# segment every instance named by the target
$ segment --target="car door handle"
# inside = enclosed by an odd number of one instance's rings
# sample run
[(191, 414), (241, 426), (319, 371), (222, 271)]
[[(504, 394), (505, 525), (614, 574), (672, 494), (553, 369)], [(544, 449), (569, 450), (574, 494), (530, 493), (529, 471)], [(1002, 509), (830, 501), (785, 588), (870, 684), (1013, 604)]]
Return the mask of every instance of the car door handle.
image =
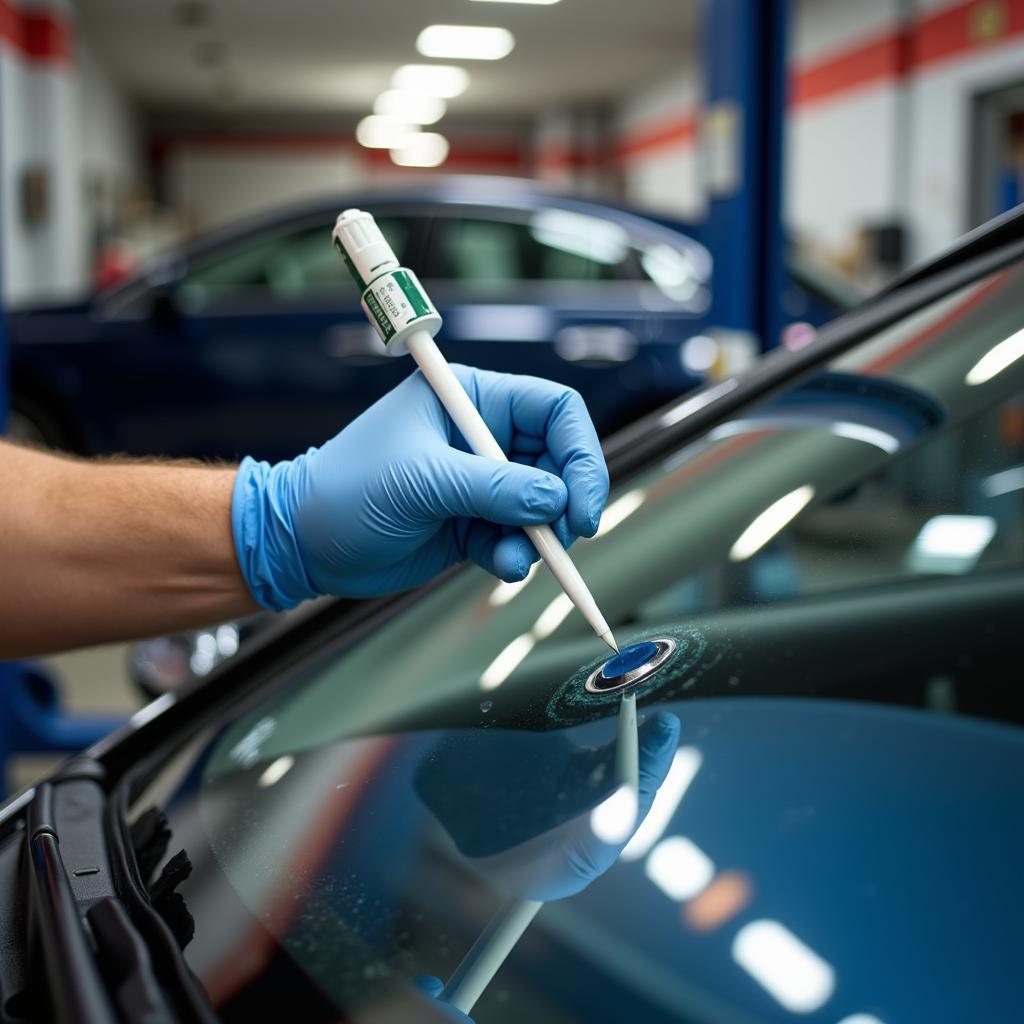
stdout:
[(390, 359), (385, 347), (373, 329), (367, 324), (336, 324), (326, 329), (322, 335), (325, 350), (330, 357), (341, 359), (358, 364), (371, 364)]
[(554, 339), (554, 348), (557, 355), (566, 361), (610, 364), (626, 362), (635, 357), (640, 342), (632, 332), (614, 325), (571, 325), (559, 330)]

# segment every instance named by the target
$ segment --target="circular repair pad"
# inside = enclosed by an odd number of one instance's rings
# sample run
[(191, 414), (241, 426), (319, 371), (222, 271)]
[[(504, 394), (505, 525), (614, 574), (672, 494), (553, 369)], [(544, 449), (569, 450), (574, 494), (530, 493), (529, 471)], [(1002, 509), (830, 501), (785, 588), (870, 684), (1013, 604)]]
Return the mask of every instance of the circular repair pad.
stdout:
[[(652, 698), (667, 699), (694, 686), (707, 667), (720, 659), (724, 651), (716, 649), (711, 658), (706, 657), (708, 642), (702, 631), (693, 627), (662, 626), (633, 637), (617, 658), (602, 657), (583, 666), (552, 692), (546, 706), (546, 718), (555, 727), (583, 722), (612, 713), (619, 705), (624, 687), (628, 685), (639, 701)], [(650, 646), (658, 648), (662, 643), (670, 647), (660, 660), (649, 658)], [(631, 680), (623, 677), (632, 673)], [(608, 676), (601, 677), (607, 669)]]
[(662, 637), (649, 641), (642, 641), (621, 649), (619, 654), (609, 659), (586, 679), (585, 688), (591, 694), (606, 693), (613, 690), (621, 690), (635, 685), (656, 672), (667, 661), (678, 645), (674, 639)]

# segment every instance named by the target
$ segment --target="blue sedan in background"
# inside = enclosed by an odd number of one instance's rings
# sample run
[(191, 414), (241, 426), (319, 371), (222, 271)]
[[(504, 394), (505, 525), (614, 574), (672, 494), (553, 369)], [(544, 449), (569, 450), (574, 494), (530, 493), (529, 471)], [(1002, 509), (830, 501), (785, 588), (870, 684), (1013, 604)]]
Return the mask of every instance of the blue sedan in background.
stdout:
[[(329, 437), (410, 372), (411, 362), (386, 356), (359, 307), (358, 295), (329, 240), (338, 211), (355, 205), (373, 212), (402, 262), (417, 271), (446, 321), (439, 339), (450, 361), (547, 377), (579, 389), (603, 435), (701, 383), (709, 373), (734, 368), (736, 350), (707, 322), (713, 262), (699, 240), (699, 229), (612, 205), (554, 195), (527, 181), (443, 178), (412, 191), (343, 195), (248, 221), (158, 258), (137, 277), (78, 304), (17, 312), (9, 316), (13, 436), (87, 454), (116, 453), (235, 458), (246, 452), (270, 459), (285, 457)], [(792, 268), (785, 301), (788, 317), (818, 325), (844, 309), (847, 301)]]

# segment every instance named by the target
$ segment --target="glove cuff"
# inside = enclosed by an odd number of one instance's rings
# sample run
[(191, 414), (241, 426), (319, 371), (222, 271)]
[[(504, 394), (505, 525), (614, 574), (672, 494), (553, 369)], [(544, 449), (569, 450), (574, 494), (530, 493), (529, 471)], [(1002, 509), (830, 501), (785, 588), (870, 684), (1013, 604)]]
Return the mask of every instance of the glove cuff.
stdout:
[(308, 578), (294, 531), (291, 513), (291, 473), (295, 463), (285, 461), (272, 465), (246, 457), (239, 466), (234, 484), (231, 510), (232, 530), (236, 553), (243, 577), (252, 596), (264, 608), (275, 611), (292, 609), (303, 601), (320, 595)]

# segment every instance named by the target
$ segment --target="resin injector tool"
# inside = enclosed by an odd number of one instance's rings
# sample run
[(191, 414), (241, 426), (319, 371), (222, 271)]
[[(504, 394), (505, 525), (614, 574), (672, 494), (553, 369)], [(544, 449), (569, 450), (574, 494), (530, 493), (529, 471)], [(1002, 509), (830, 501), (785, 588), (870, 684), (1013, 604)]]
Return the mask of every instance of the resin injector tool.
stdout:
[[(443, 322), (413, 271), (401, 267), (370, 212), (351, 209), (338, 215), (332, 237), (361, 292), (361, 303), (365, 313), (391, 355), (410, 354), (474, 452), (480, 456), (506, 462), (505, 455), (433, 339)], [(583, 578), (549, 525), (526, 527), (526, 533), (568, 597), (598, 636), (617, 653), (617, 644)]]

